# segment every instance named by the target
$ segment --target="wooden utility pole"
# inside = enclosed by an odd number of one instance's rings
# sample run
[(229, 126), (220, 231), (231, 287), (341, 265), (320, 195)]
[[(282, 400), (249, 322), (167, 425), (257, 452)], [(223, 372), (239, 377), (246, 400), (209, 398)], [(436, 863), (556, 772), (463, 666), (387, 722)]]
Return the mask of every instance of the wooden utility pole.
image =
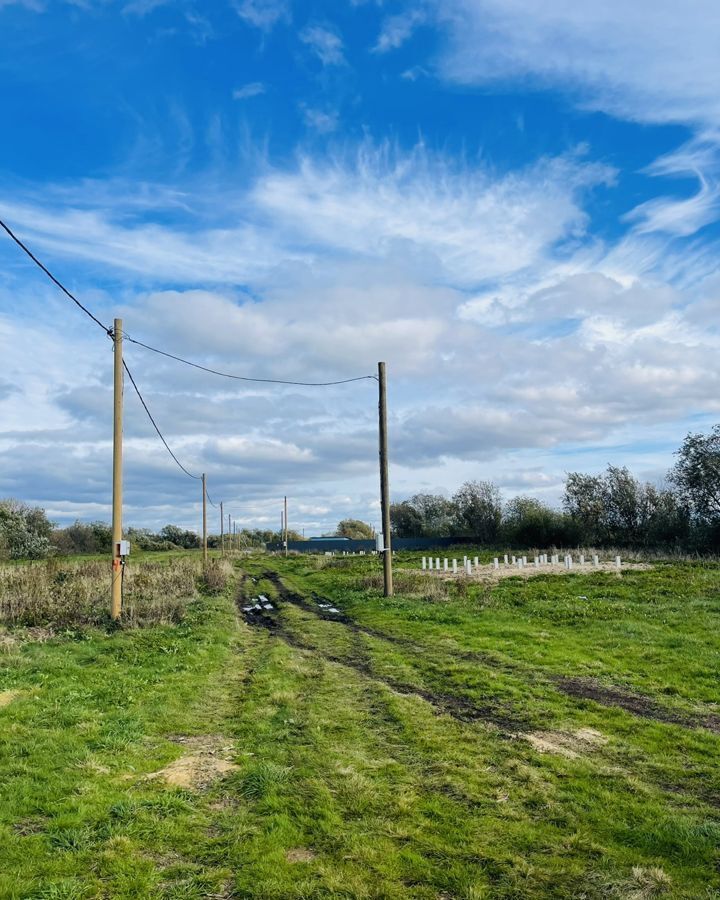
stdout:
[(223, 505), (223, 501), (220, 501), (220, 535), (221, 555), (224, 556), (225, 555), (224, 534), (224, 520)]
[(378, 362), (379, 401), (379, 448), (380, 470), (381, 502), (383, 542), (384, 586), (384, 596), (393, 596), (392, 550), (391, 545), (390, 522), (389, 475), (388, 457), (387, 420), (386, 362)]
[(119, 551), (122, 538), (122, 439), (123, 417), (123, 386), (122, 319), (115, 318), (113, 330), (114, 354), (114, 408), (113, 431), (113, 485), (112, 508), (112, 538), (113, 544), (112, 577), (111, 618), (116, 621), (120, 619), (122, 608), (122, 570), (123, 562)]
[(288, 518), (287, 495), (284, 498), (284, 540), (285, 556), (288, 557)]
[(202, 475), (202, 535), (203, 557), (203, 562), (204, 566), (207, 566), (208, 557), (207, 544), (207, 503), (206, 480), (206, 476), (204, 472)]

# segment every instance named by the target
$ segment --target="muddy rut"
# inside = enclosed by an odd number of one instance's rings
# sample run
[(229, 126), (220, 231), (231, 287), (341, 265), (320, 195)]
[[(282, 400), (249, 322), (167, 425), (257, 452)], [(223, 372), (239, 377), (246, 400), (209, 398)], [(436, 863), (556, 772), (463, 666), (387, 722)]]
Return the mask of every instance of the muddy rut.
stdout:
[[(647, 696), (615, 686), (608, 686), (589, 678), (558, 676), (544, 676), (524, 665), (502, 660), (482, 652), (457, 650), (452, 653), (459, 659), (476, 662), (508, 673), (521, 675), (527, 680), (552, 686), (565, 695), (580, 700), (590, 700), (608, 708), (619, 708), (641, 718), (692, 729), (701, 728), (720, 734), (720, 715), (695, 715), (667, 707)], [(384, 683), (397, 693), (420, 696), (437, 709), (461, 721), (484, 721), (510, 733), (521, 733), (532, 729), (532, 725), (526, 717), (512, 710), (505, 704), (491, 703), (479, 706), (458, 696), (428, 691), (374, 672), (368, 659), (357, 654), (340, 656), (305, 642), (275, 617), (263, 612), (242, 613), (248, 624), (263, 627), (297, 648), (316, 652), (327, 660), (353, 668), (362, 675)], [(312, 601), (287, 587), (276, 572), (269, 570), (258, 576), (275, 585), (279, 602), (291, 604), (320, 619), (343, 626), (351, 632), (404, 647), (413, 653), (422, 653), (425, 648), (411, 640), (360, 624), (339, 610), (331, 614), (319, 604), (332, 605), (332, 601), (313, 592)]]

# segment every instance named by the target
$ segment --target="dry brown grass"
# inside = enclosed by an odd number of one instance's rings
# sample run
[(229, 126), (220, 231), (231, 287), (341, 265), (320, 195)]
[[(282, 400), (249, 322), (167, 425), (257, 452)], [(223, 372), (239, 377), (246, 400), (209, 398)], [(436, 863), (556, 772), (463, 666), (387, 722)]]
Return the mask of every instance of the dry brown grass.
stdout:
[(220, 593), (224, 591), (233, 572), (233, 568), (230, 562), (225, 559), (210, 559), (203, 575), (202, 582), (204, 589), (210, 593)]
[[(393, 583), (395, 592), (404, 595), (421, 597), (428, 600), (444, 600), (448, 598), (450, 581), (442, 579), (428, 578), (418, 572), (410, 570), (395, 570), (393, 576)], [(369, 573), (358, 580), (360, 589), (368, 589), (382, 591), (384, 587), (384, 577), (382, 571)]]
[[(0, 621), (7, 624), (32, 626), (45, 625), (58, 628), (107, 622), (110, 587), (110, 568), (108, 562), (98, 561), (64, 562), (51, 560), (40, 565), (0, 567)], [(170, 560), (131, 562), (125, 567), (123, 591), (123, 623), (130, 626), (176, 623), (182, 619), (188, 604), (197, 593), (199, 587), (213, 593), (224, 589), (232, 567), (224, 561), (210, 560), (207, 580), (202, 578), (202, 564), (198, 558), (174, 558)]]

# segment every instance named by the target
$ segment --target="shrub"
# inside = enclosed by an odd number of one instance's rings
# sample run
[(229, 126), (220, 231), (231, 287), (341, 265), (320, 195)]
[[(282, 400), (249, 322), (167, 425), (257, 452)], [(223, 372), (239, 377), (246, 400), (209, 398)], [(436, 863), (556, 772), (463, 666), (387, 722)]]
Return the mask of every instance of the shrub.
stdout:
[(209, 593), (214, 594), (221, 593), (226, 587), (233, 570), (231, 565), (227, 560), (219, 559), (209, 559), (201, 580), (201, 586)]
[(0, 500), (0, 559), (42, 559), (48, 556), (51, 550), (50, 535), (53, 529), (43, 509), (29, 506), (16, 500)]

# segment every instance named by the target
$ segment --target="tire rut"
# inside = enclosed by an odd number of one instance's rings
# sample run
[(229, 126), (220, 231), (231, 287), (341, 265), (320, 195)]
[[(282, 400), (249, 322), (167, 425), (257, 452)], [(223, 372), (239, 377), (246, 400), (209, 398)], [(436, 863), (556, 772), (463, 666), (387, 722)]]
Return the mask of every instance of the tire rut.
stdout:
[[(262, 628), (295, 649), (312, 652), (329, 662), (341, 665), (353, 670), (364, 678), (383, 684), (393, 691), (404, 696), (415, 696), (427, 702), (440, 714), (445, 714), (463, 723), (481, 722), (495, 727), (508, 736), (532, 730), (533, 725), (498, 704), (477, 704), (455, 695), (434, 691), (376, 672), (368, 659), (357, 654), (353, 655), (341, 655), (303, 640), (298, 634), (290, 629), (275, 616), (262, 609), (242, 609), (243, 598), (238, 597), (238, 604), (244, 620), (249, 626)], [(278, 591), (280, 601), (300, 606), (307, 611), (315, 613), (315, 609), (304, 598), (288, 589), (274, 573), (263, 573), (262, 577), (272, 582)], [(343, 614), (339, 613), (320, 617), (344, 625), (353, 632), (367, 634), (386, 639), (382, 633), (359, 626)]]
[[(720, 716), (684, 713), (670, 708), (645, 695), (618, 687), (604, 685), (592, 679), (566, 676), (555, 676), (545, 677), (527, 667), (499, 660), (491, 655), (476, 651), (459, 651), (454, 654), (459, 659), (478, 662), (509, 674), (521, 675), (528, 681), (553, 687), (566, 696), (580, 700), (591, 700), (607, 708), (620, 708), (640, 718), (678, 726), (692, 730), (702, 728), (720, 735)], [(287, 588), (275, 571), (267, 571), (262, 575), (275, 586), (281, 598), (326, 621), (339, 622), (351, 630), (373, 638), (390, 642), (416, 652), (423, 652), (424, 648), (407, 639), (386, 633), (368, 626), (361, 625), (342, 613), (329, 614), (311, 603), (303, 596)], [(312, 597), (316, 603), (330, 601), (313, 592)]]

